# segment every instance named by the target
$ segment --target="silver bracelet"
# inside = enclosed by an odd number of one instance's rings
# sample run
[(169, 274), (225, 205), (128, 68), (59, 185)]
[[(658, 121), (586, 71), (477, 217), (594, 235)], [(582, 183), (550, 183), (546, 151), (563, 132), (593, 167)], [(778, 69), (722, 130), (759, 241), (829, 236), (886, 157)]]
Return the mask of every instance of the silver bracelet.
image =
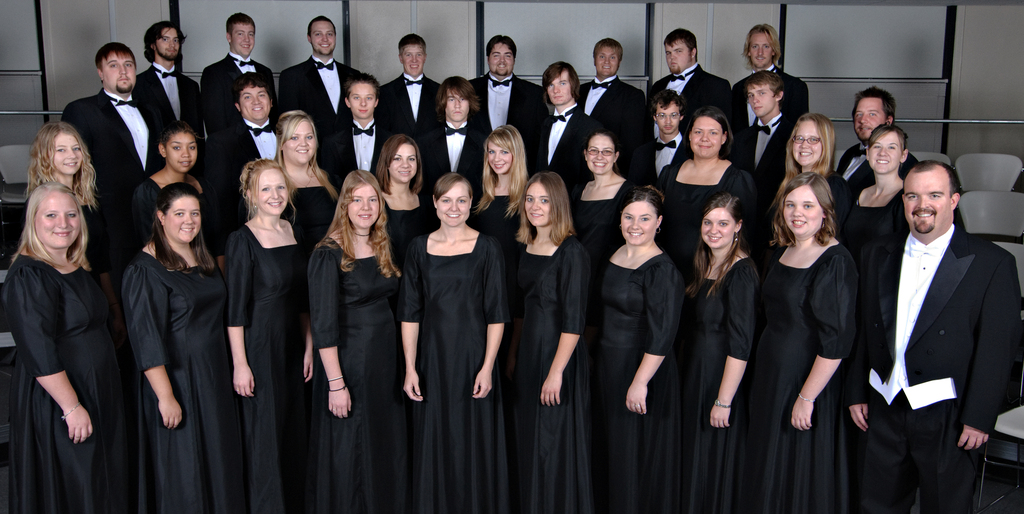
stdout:
[(721, 403), (717, 397), (714, 403), (715, 406), (728, 409), (731, 408), (731, 404), (728, 405)]
[(61, 420), (65, 422), (66, 418), (80, 406), (81, 406), (81, 401), (79, 401), (76, 405), (65, 414), (61, 416)]
[(328, 382), (332, 382), (340, 380), (344, 378), (342, 374), (341, 376), (337, 377), (338, 378), (329, 379)]
[(815, 399), (810, 399), (803, 397), (798, 391), (798, 398), (802, 400), (810, 403), (814, 403), (815, 401)]

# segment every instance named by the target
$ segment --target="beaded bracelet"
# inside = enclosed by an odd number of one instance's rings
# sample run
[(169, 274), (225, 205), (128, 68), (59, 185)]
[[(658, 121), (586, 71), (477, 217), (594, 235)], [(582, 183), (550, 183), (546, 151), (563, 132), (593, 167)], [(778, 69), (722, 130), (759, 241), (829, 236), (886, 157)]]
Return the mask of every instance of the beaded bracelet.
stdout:
[(66, 418), (80, 406), (81, 406), (81, 401), (79, 401), (76, 405), (65, 414), (61, 416), (61, 420), (65, 422)]
[(798, 391), (798, 398), (802, 400), (810, 403), (814, 403), (815, 401), (815, 399), (810, 399), (803, 397)]
[(717, 398), (714, 403), (715, 406), (728, 409), (731, 408), (731, 404), (725, 404), (721, 403)]

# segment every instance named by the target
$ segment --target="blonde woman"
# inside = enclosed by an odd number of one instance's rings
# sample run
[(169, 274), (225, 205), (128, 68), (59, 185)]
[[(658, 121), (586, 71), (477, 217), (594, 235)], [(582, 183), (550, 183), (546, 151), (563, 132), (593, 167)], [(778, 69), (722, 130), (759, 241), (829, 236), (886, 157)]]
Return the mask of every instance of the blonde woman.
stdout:
[[(837, 226), (842, 227), (849, 213), (854, 200), (848, 185), (841, 175), (834, 172), (835, 158), (835, 133), (833, 124), (829, 118), (819, 113), (805, 113), (798, 118), (787, 146), (786, 167), (786, 176), (779, 190), (780, 195), (787, 183), (800, 173), (815, 173), (826, 179), (832, 194)], [(781, 202), (781, 197), (777, 197), (777, 202)]]
[(331, 222), (333, 210), (338, 197), (336, 178), (325, 171), (317, 164), (318, 140), (314, 123), (311, 117), (303, 111), (289, 111), (281, 115), (276, 127), (277, 141), (276, 161), (284, 173), (293, 193), (291, 218), (301, 245), (308, 255), (316, 244), (324, 237)]

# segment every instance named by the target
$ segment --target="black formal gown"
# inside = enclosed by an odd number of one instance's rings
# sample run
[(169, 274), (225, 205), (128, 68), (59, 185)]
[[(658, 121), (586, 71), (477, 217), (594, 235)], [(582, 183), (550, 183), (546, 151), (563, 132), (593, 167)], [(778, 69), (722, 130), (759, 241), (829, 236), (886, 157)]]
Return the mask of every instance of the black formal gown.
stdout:
[[(120, 378), (111, 338), (106, 325), (108, 309), (105, 297), (88, 272), (81, 268), (71, 273), (62, 274), (49, 265), (26, 256), (18, 256), (9, 269), (2, 290), (3, 307), (16, 345), (17, 356), (10, 384), (9, 508), (12, 513), (96, 513), (126, 512), (129, 492), (127, 485), (126, 431)], [(61, 372), (65, 373), (92, 422), (94, 432), (83, 443), (73, 444), (61, 408), (38, 382), (36, 378)]]
[(385, 204), (385, 209), (388, 217), (387, 228), (392, 247), (393, 257), (396, 265), (403, 270), (408, 246), (414, 238), (430, 233), (438, 228), (439, 222), (433, 206), (431, 194), (422, 193), (418, 195), (420, 205), (413, 210), (395, 210)]
[(836, 215), (836, 225), (838, 231), (844, 226), (851, 209), (855, 202), (855, 198), (848, 184), (840, 174), (833, 173), (826, 178), (829, 185), (833, 198), (834, 208)]
[(755, 355), (749, 400), (749, 427), (747, 436), (740, 513), (845, 513), (849, 503), (843, 417), (848, 415), (842, 404), (842, 378), (837, 371), (815, 400), (810, 430), (800, 431), (791, 425), (792, 411), (801, 389), (817, 357), (839, 360), (848, 356), (854, 340), (857, 274), (852, 257), (844, 247), (837, 245), (828, 248), (809, 268), (793, 268), (778, 262), (785, 248), (778, 249), (773, 256), (762, 288), (765, 313), (768, 323), (759, 341)]
[(420, 323), (416, 364), (423, 401), (414, 402), (412, 412), (412, 511), (418, 514), (469, 512), (481, 514), (510, 512), (504, 425), (497, 365), (491, 372), (492, 389), (484, 399), (471, 398), (476, 378), (484, 362), (487, 325), (509, 322), (504, 289), (504, 269), (499, 242), (481, 233), (471, 253), (449, 256), (427, 254), (427, 236), (417, 237), (409, 246), (399, 302), (399, 321)]
[(583, 244), (570, 235), (551, 256), (533, 255), (523, 249), (518, 277), (524, 293), (525, 313), (513, 379), (517, 391), (514, 410), (521, 512), (530, 514), (553, 513), (594, 513), (590, 458), (589, 364), (585, 342), (581, 336), (563, 372), (558, 405), (545, 406), (540, 401), (542, 387), (547, 378), (563, 333), (582, 335), (584, 329), (589, 275), (589, 259)]
[(300, 316), (308, 310), (306, 256), (299, 244), (264, 248), (246, 224), (228, 236), (226, 255), (228, 297), (227, 310), (227, 326), (244, 327), (245, 352), (255, 385), (253, 397), (238, 397), (248, 504), (250, 513), (303, 513), (307, 445), (303, 366), (305, 342)]
[(718, 184), (712, 185), (697, 185), (682, 183), (676, 180), (680, 167), (667, 168), (659, 175), (658, 186), (665, 195), (661, 230), (657, 237), (658, 244), (665, 250), (685, 277), (689, 278), (692, 274), (694, 256), (700, 240), (700, 229), (703, 216), (703, 207), (709, 197), (720, 191), (727, 191), (739, 198), (742, 204), (744, 220), (752, 220), (744, 224), (743, 231), (749, 241), (756, 224), (756, 186), (750, 174), (730, 164), (723, 174)]
[(599, 320), (601, 287), (597, 280), (612, 254), (625, 243), (620, 226), (620, 214), (623, 198), (635, 185), (627, 179), (621, 184), (613, 199), (588, 201), (582, 200), (582, 194), (586, 184), (577, 185), (572, 192), (571, 199), (574, 225), (579, 239), (587, 252), (591, 263), (587, 320), (587, 326), (600, 326)]
[[(293, 226), (300, 244), (306, 255), (310, 254), (318, 243), (324, 238), (333, 219), (336, 208), (337, 200), (331, 197), (327, 189), (321, 186), (296, 188), (293, 201), (295, 208)], [(335, 185), (337, 191), (339, 186)]]
[[(681, 423), (679, 374), (673, 350), (685, 289), (682, 277), (667, 254), (663, 253), (650, 259), (635, 270), (623, 268), (610, 262), (605, 268), (602, 283), (602, 332), (592, 349), (593, 373), (591, 377), (593, 433), (593, 472), (596, 512), (613, 514), (670, 513), (680, 512), (679, 486), (681, 479), (680, 441)], [(628, 410), (625, 403), (628, 390), (645, 353), (665, 356), (658, 370), (648, 383), (647, 414), (640, 415)]]
[(98, 283), (99, 275), (110, 272), (111, 266), (109, 252), (109, 239), (106, 232), (106, 225), (103, 216), (98, 207), (90, 207), (82, 205), (83, 215), (89, 235), (89, 241), (86, 250), (86, 256), (90, 265), (90, 272)]
[(243, 457), (228, 348), (225, 340), (224, 315), (227, 291), (218, 270), (208, 277), (197, 267), (185, 272), (168, 270), (151, 255), (141, 251), (125, 270), (123, 294), (129, 336), (139, 371), (165, 365), (175, 397), (181, 408), (182, 420), (173, 431), (164, 426), (156, 395), (148, 380), (142, 376), (140, 399), (140, 512), (165, 514), (178, 513), (243, 513), (246, 509), (242, 470)]
[(748, 361), (752, 350), (760, 283), (754, 264), (749, 257), (735, 263), (714, 295), (708, 297), (708, 292), (715, 281), (706, 280), (694, 298), (688, 300), (684, 313), (682, 344), (679, 353), (682, 381), (682, 410), (685, 421), (682, 428), (682, 513), (734, 513), (741, 472), (739, 460), (744, 452), (743, 443), (746, 436), (746, 407), (744, 381), (731, 401), (729, 428), (715, 428), (710, 425), (710, 413), (719, 393), (727, 357)]
[(314, 250), (309, 263), (311, 322), (315, 349), (336, 347), (345, 383), (352, 398), (352, 409), (347, 418), (337, 418), (328, 409), (329, 383), (322, 364), (317, 351), (314, 368), (314, 391), (307, 504), (309, 513), (402, 514), (409, 512), (408, 466), (405, 405), (402, 387), (404, 375), (399, 373), (398, 350), (394, 316), (387, 300), (399, 290), (399, 277), (383, 277), (374, 256), (357, 260), (349, 273), (340, 269), (342, 253), (338, 247), (321, 247)]
[[(132, 210), (136, 233), (142, 243), (146, 244), (151, 238), (156, 209), (156, 200), (161, 188), (157, 183), (148, 177), (136, 188), (132, 198)], [(205, 179), (197, 179), (202, 189), (199, 195), (204, 242), (212, 255), (219, 256), (224, 255), (224, 240), (227, 234), (220, 234), (217, 216), (218, 208), (216, 204), (216, 196), (212, 187)]]
[(861, 249), (868, 243), (877, 238), (888, 234), (899, 233), (906, 233), (910, 230), (905, 215), (901, 191), (892, 198), (884, 207), (863, 207), (858, 204), (853, 206), (843, 228), (843, 243), (849, 250), (855, 261), (859, 263)]

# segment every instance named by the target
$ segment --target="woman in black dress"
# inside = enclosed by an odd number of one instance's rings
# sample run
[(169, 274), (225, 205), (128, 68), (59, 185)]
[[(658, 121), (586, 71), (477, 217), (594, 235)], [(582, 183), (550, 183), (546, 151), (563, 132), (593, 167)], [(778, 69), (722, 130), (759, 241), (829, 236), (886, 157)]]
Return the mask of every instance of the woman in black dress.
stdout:
[(683, 426), (682, 431), (683, 478), (681, 489), (684, 513), (729, 513), (735, 511), (734, 500), (737, 496), (740, 470), (738, 460), (743, 454), (742, 444), (746, 433), (746, 404), (740, 386), (753, 345), (760, 282), (742, 234), (743, 210), (737, 197), (723, 191), (712, 196), (705, 205), (701, 231), (701, 244), (698, 248), (693, 271), (695, 280), (687, 286), (688, 305), (684, 310), (684, 330), (679, 358), (682, 371)]
[(675, 263), (678, 269), (688, 276), (692, 269), (693, 258), (700, 240), (700, 228), (703, 217), (702, 208), (710, 196), (720, 191), (727, 191), (740, 199), (745, 210), (743, 219), (747, 220), (746, 234), (751, 234), (756, 207), (756, 187), (750, 174), (732, 165), (728, 158), (733, 138), (725, 114), (719, 109), (708, 105), (694, 112), (687, 134), (693, 157), (677, 166), (667, 168), (659, 175), (658, 186), (665, 195), (665, 222), (658, 241)]
[(903, 182), (898, 173), (900, 166), (910, 154), (906, 148), (906, 134), (902, 129), (894, 125), (879, 125), (872, 133), (868, 141), (867, 160), (873, 171), (875, 183), (861, 192), (843, 227), (844, 245), (848, 247), (855, 260), (859, 262), (861, 248), (875, 238), (888, 234), (905, 232), (909, 230), (904, 213), (902, 197)]
[(412, 511), (421, 514), (460, 512), (508, 514), (509, 500), (504, 426), (495, 361), (505, 323), (509, 322), (501, 248), (495, 239), (465, 226), (473, 199), (469, 180), (455, 173), (443, 174), (434, 187), (434, 202), (441, 229), (413, 240), (409, 247), (399, 301), (399, 314), (405, 358), (404, 391), (414, 402), (412, 413)]
[(90, 276), (86, 252), (88, 235), (74, 192), (61, 184), (51, 182), (37, 186), (28, 199), (25, 226), (17, 252), (2, 289), (3, 305), (17, 349), (10, 390), (9, 511), (16, 513), (61, 513), (70, 511), (94, 514), (127, 511), (128, 473), (121, 385), (112, 340), (105, 324), (108, 312), (102, 291)]
[[(779, 196), (785, 188), (787, 182), (801, 173), (813, 172), (826, 179), (832, 196), (836, 216), (835, 221), (837, 227), (841, 228), (845, 222), (853, 202), (852, 194), (845, 179), (841, 175), (834, 172), (835, 148), (835, 133), (833, 124), (829, 118), (819, 113), (806, 113), (797, 120), (787, 147), (786, 176), (778, 192)], [(777, 196), (776, 203), (781, 203), (783, 197)]]
[(139, 511), (164, 514), (200, 512), (243, 513), (246, 509), (242, 472), (242, 449), (227, 346), (224, 335), (224, 309), (228, 293), (216, 265), (203, 241), (199, 193), (189, 184), (177, 183), (164, 187), (157, 196), (152, 238), (125, 270), (123, 291), (128, 329), (138, 368), (145, 374), (140, 395), (140, 470)]
[(603, 273), (602, 286), (601, 334), (592, 349), (593, 365), (592, 385), (593, 401), (593, 470), (596, 511), (602, 513), (629, 514), (679, 511), (681, 405), (678, 369), (672, 349), (685, 296), (683, 279), (670, 258), (653, 241), (662, 224), (662, 194), (651, 186), (632, 188), (626, 196), (620, 220), (625, 244), (613, 254)]
[(259, 158), (245, 165), (241, 173), (242, 195), (251, 219), (228, 237), (226, 253), (228, 297), (227, 312), (227, 331), (233, 362), (233, 386), (239, 398), (248, 511), (252, 513), (302, 513), (305, 490), (306, 452), (306, 413), (303, 383), (312, 377), (312, 341), (309, 330), (306, 255), (298, 243), (290, 223), (280, 218), (290, 202), (292, 190), (277, 162)]
[(422, 191), (424, 178), (419, 149), (415, 141), (409, 135), (397, 134), (388, 139), (382, 148), (376, 172), (376, 177), (382, 191), (385, 211), (389, 221), (387, 228), (394, 254), (395, 263), (398, 269), (403, 269), (408, 246), (415, 237), (429, 233), (437, 228), (438, 222), (433, 212), (430, 193)]
[(278, 164), (285, 173), (293, 191), (293, 225), (307, 256), (316, 244), (324, 237), (331, 222), (335, 204), (338, 198), (336, 178), (326, 172), (317, 164), (318, 142), (315, 126), (311, 117), (303, 111), (296, 110), (287, 112), (281, 115), (276, 126), (277, 143), (276, 160)]
[(519, 284), (524, 293), (523, 330), (518, 347), (513, 379), (516, 391), (514, 406), (520, 500), (522, 513), (593, 513), (593, 490), (591, 486), (589, 423), (589, 364), (585, 346), (580, 337), (585, 326), (589, 263), (586, 250), (574, 235), (569, 199), (562, 179), (554, 172), (542, 172), (530, 178), (520, 209), (519, 241), (524, 244), (520, 261)]
[(852, 257), (835, 239), (836, 225), (828, 182), (817, 173), (802, 173), (785, 184), (781, 209), (774, 220), (778, 249), (772, 257), (762, 289), (767, 325), (757, 345), (749, 402), (749, 429), (747, 433), (740, 513), (822, 513), (845, 512), (848, 506), (848, 483), (844, 433), (841, 378), (833, 376), (853, 345), (857, 274)]
[(106, 226), (99, 208), (96, 192), (96, 173), (88, 150), (77, 131), (71, 124), (64, 122), (48, 122), (39, 129), (31, 147), (26, 195), (31, 194), (34, 189), (47, 182), (58, 182), (70, 188), (83, 211), (84, 221), (88, 229), (89, 243), (85, 253), (89, 263), (89, 271), (99, 284), (108, 302), (111, 333), (116, 347), (120, 347), (126, 339), (127, 334), (119, 298), (115, 291), (110, 278), (109, 245), (106, 234)]
[(619, 216), (622, 199), (634, 185), (623, 177), (617, 164), (620, 147), (617, 136), (609, 130), (601, 129), (592, 133), (586, 146), (584, 157), (594, 179), (586, 183), (577, 185), (571, 193), (573, 218), (579, 239), (586, 249), (592, 263), (589, 289), (591, 297), (588, 303), (588, 326), (594, 331), (601, 321), (596, 317), (600, 307), (600, 287), (596, 280), (608, 259), (624, 242), (619, 226)]
[[(197, 147), (197, 133), (184, 121), (175, 121), (165, 127), (159, 138), (158, 150), (166, 162), (164, 167), (144, 181), (135, 189), (132, 200), (132, 211), (136, 232), (140, 241), (149, 241), (151, 237), (157, 195), (162, 188), (173, 183), (187, 183), (198, 191), (201, 207), (204, 213), (215, 213), (218, 207), (210, 203), (218, 197), (205, 179), (198, 179), (189, 174), (199, 158)], [(211, 214), (206, 216), (203, 226), (204, 238), (212, 255), (216, 258), (222, 270), (224, 258), (224, 237), (217, 230), (213, 221), (216, 217)]]
[(307, 507), (308, 513), (399, 514), (410, 513), (405, 405), (396, 358), (398, 351), (394, 316), (387, 300), (398, 292), (400, 272), (393, 259), (387, 231), (388, 218), (382, 207), (382, 193), (375, 178), (366, 171), (356, 170), (347, 175), (327, 237), (320, 242), (310, 258), (309, 273), (312, 333), (318, 356), (314, 369), (314, 393)]

